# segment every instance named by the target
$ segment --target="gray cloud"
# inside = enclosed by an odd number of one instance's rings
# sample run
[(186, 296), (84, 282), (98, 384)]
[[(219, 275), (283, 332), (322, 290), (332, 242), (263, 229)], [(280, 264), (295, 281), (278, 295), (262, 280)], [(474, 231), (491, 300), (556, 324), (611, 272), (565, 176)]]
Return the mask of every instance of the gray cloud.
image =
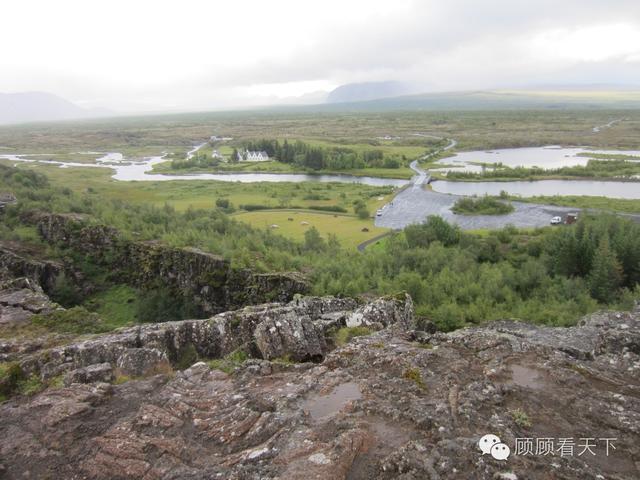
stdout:
[[(640, 38), (640, 3), (636, 0), (536, 0), (427, 0), (401, 3), (378, 14), (368, 10), (364, 2), (361, 12), (344, 15), (338, 2), (327, 15), (314, 15), (321, 4), (313, 4), (313, 13), (288, 16), (287, 5), (273, 2), (273, 10), (261, 19), (265, 31), (253, 35), (242, 30), (242, 19), (220, 17), (217, 22), (227, 22), (239, 28), (225, 31), (224, 36), (216, 35), (216, 17), (212, 15), (210, 36), (198, 23), (193, 34), (184, 25), (173, 33), (168, 23), (155, 26), (140, 18), (140, 33), (130, 46), (123, 44), (110, 55), (103, 56), (104, 76), (94, 66), (54, 72), (40, 71), (38, 63), (24, 65), (0, 77), (0, 89), (15, 89), (23, 80), (28, 89), (35, 87), (107, 107), (140, 110), (173, 105), (186, 108), (212, 108), (258, 103), (266, 99), (247, 92), (249, 87), (263, 84), (320, 81), (335, 85), (354, 81), (399, 80), (422, 84), (425, 88), (443, 90), (570, 83), (633, 83), (638, 76), (640, 61), (640, 41), (635, 52), (620, 47), (629, 38)], [(262, 35), (281, 35), (288, 50), (281, 55), (263, 45), (268, 38)], [(610, 34), (583, 42), (586, 29), (600, 27)], [(122, 69), (121, 57), (129, 59), (130, 76), (109, 71)], [(598, 59), (589, 59), (589, 44), (597, 41)], [(190, 55), (193, 67), (180, 65), (186, 53)], [(287, 36), (289, 25), (308, 26), (308, 30), (296, 28)], [(103, 43), (97, 51), (109, 53), (109, 43)], [(627, 36), (617, 36), (622, 25)], [(127, 19), (127, 25), (136, 25), (135, 19)], [(175, 35), (176, 45), (171, 44), (171, 35)], [(251, 2), (244, 2), (249, 13)], [(93, 18), (101, 29), (100, 18)]]

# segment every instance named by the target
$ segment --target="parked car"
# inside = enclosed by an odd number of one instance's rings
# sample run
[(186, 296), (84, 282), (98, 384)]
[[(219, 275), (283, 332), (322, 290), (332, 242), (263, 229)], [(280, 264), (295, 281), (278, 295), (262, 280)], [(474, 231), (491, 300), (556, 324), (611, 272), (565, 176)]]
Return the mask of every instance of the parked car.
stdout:
[(562, 218), (559, 216), (555, 216), (551, 219), (550, 224), (553, 225), (558, 225), (562, 224)]
[(382, 208), (381, 210), (380, 208), (378, 211), (377, 209), (376, 216), (382, 216), (383, 212)]

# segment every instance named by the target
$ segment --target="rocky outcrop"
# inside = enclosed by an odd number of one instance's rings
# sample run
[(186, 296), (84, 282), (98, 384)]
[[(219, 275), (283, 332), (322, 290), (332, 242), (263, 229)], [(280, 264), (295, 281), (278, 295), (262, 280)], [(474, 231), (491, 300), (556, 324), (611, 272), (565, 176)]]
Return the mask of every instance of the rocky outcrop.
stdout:
[[(238, 333), (260, 330), (269, 337), (269, 349), (285, 344), (308, 327), (325, 328), (357, 317), (361, 325), (383, 324), (382, 318), (396, 318), (391, 326), (324, 354), (323, 363), (286, 364), (280, 361), (250, 360), (229, 375), (200, 362), (174, 375), (158, 375), (117, 385), (70, 383), (68, 387), (48, 390), (31, 398), (15, 398), (0, 405), (0, 459), (5, 477), (112, 479), (206, 479), (419, 479), (636, 480), (640, 475), (640, 312), (596, 313), (573, 328), (538, 327), (517, 322), (498, 322), (445, 334), (405, 330), (402, 326), (411, 305), (396, 298), (393, 311), (379, 310), (389, 299), (359, 306), (352, 300), (305, 297), (286, 305), (265, 305), (217, 316), (218, 322)], [(170, 338), (170, 344), (212, 333), (210, 328), (188, 322), (189, 328), (153, 326), (136, 337), (146, 346), (129, 348), (160, 348)], [(497, 435), (512, 451), (505, 461), (479, 451), (478, 441), (485, 434)], [(552, 453), (535, 454), (537, 438), (552, 443)], [(517, 439), (533, 441), (533, 453), (516, 449)], [(573, 449), (560, 452), (560, 438), (574, 441)], [(373, 321), (364, 313), (373, 311), (382, 317)], [(590, 440), (591, 451), (584, 452), (585, 438)], [(608, 456), (604, 439), (611, 439)]]
[(114, 380), (114, 376), (113, 367), (108, 363), (103, 363), (101, 364), (91, 365), (85, 368), (76, 369), (66, 374), (64, 378), (64, 385), (69, 386), (74, 383), (87, 383), (104, 382), (108, 383)]
[(8, 281), (0, 282), (0, 325), (16, 324), (25, 323), (35, 314), (46, 314), (60, 308), (58, 305), (51, 301), (41, 288), (33, 279), (22, 277)]
[(413, 319), (413, 308), (410, 297), (406, 295), (374, 302), (375, 308), (359, 308), (354, 300), (329, 297), (300, 297), (287, 304), (266, 304), (223, 313), (208, 319), (157, 323), (122, 329), (114, 333), (81, 342), (43, 351), (28, 357), (16, 357), (26, 373), (39, 373), (45, 380), (67, 371), (107, 362), (127, 375), (142, 376), (167, 364), (180, 365), (188, 355), (211, 359), (220, 358), (240, 349), (252, 357), (266, 359), (286, 357), (296, 361), (321, 361), (330, 348), (326, 336), (332, 330), (345, 326), (356, 311), (363, 324), (382, 327), (397, 323), (403, 330)]
[(21, 252), (7, 244), (0, 242), (0, 280), (4, 281), (11, 280), (16, 278), (25, 277), (33, 281), (47, 291), (52, 288), (59, 276), (65, 273), (65, 268), (62, 263), (53, 261), (40, 259), (31, 255)]
[(200, 310), (203, 316), (209, 315), (248, 305), (273, 301), (284, 302), (291, 300), (296, 293), (303, 294), (309, 292), (309, 284), (299, 273), (286, 273), (258, 274), (249, 270), (233, 269), (228, 261), (219, 256), (204, 252), (194, 248), (174, 248), (155, 241), (144, 242), (125, 239), (116, 229), (102, 225), (93, 225), (86, 216), (74, 214), (33, 214), (29, 220), (37, 225), (38, 231), (45, 241), (81, 252), (96, 262), (117, 270), (125, 281), (137, 287), (146, 288), (157, 288), (161, 286), (186, 299)]
[(359, 308), (348, 317), (345, 324), (349, 327), (364, 326), (372, 326), (377, 325), (385, 327), (396, 324), (407, 330), (416, 328), (416, 322), (414, 314), (412, 298), (405, 294), (403, 294), (395, 298), (391, 297), (382, 297)]

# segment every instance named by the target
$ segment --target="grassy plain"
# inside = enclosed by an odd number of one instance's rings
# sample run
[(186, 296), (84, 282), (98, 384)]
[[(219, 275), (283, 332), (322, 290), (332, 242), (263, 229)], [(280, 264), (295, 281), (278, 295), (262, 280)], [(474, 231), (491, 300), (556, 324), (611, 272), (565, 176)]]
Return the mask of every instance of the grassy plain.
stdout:
[[(169, 153), (180, 159), (195, 145), (205, 142), (213, 135), (233, 137), (233, 141), (215, 147), (225, 155), (230, 154), (233, 143), (248, 139), (272, 138), (298, 140), (321, 146), (341, 146), (358, 149), (377, 149), (406, 155), (408, 159), (417, 158), (427, 149), (426, 138), (414, 135), (419, 133), (457, 139), (457, 150), (487, 149), (547, 145), (587, 145), (599, 148), (639, 149), (640, 110), (534, 110), (482, 111), (345, 112), (314, 112), (298, 110), (200, 113), (37, 124), (0, 127), (0, 153), (47, 153), (60, 160), (91, 161), (90, 156), (72, 152), (113, 151), (136, 157)], [(47, 173), (53, 183), (84, 194), (161, 206), (168, 203), (181, 212), (190, 208), (214, 209), (216, 198), (227, 198), (236, 210), (242, 205), (262, 205), (275, 209), (308, 208), (312, 206), (338, 206), (351, 213), (355, 200), (364, 200), (371, 213), (389, 200), (392, 190), (352, 184), (277, 183), (245, 184), (209, 181), (116, 182), (108, 169), (59, 168), (45, 165), (23, 164), (18, 168), (35, 169)], [(535, 202), (635, 213), (640, 212), (640, 201), (607, 199), (602, 197), (542, 197), (523, 200)], [(325, 217), (315, 212), (318, 217), (333, 219), (325, 228), (338, 236), (345, 245), (355, 242), (355, 225), (353, 217), (343, 215)], [(289, 165), (270, 162), (260, 164), (243, 164), (224, 166), (229, 171), (262, 171), (288, 173), (295, 170)], [(376, 168), (337, 172), (350, 174), (410, 178), (412, 173), (407, 167), (396, 169)], [(255, 212), (235, 216), (244, 221), (271, 225), (282, 221), (271, 221), (272, 213)], [(594, 134), (593, 126), (606, 124), (613, 119), (625, 119), (611, 127)], [(282, 225), (280, 233), (299, 239), (302, 232)], [(365, 220), (369, 226), (372, 237), (375, 231), (372, 220)], [(169, 162), (158, 166), (159, 171), (169, 169)], [(210, 153), (211, 147), (205, 146), (203, 152)]]
[[(458, 150), (466, 150), (548, 145), (588, 145), (600, 148), (637, 148), (640, 129), (640, 110), (581, 110), (542, 109), (538, 110), (482, 111), (426, 111), (373, 113), (369, 112), (354, 113), (287, 111), (217, 112), (119, 118), (78, 122), (60, 122), (0, 127), (0, 152), (13, 153), (45, 153), (95, 150), (100, 151), (117, 151), (133, 155), (148, 155), (177, 150), (185, 152), (193, 146), (209, 139), (211, 135), (226, 135), (235, 139), (250, 138), (283, 138), (332, 143), (369, 145), (372, 140), (387, 136), (416, 139), (415, 133), (426, 133), (458, 140)], [(625, 119), (613, 127), (594, 134), (593, 127), (607, 123), (613, 119)]]
[[(258, 228), (272, 228), (274, 232), (297, 241), (303, 241), (305, 233), (312, 227), (316, 228), (325, 239), (330, 233), (337, 236), (342, 246), (349, 248), (354, 248), (361, 243), (385, 232), (387, 229), (373, 226), (371, 220), (363, 220), (353, 215), (346, 215), (295, 210), (269, 210), (234, 214), (235, 218)], [(271, 227), (277, 224), (277, 228)]]

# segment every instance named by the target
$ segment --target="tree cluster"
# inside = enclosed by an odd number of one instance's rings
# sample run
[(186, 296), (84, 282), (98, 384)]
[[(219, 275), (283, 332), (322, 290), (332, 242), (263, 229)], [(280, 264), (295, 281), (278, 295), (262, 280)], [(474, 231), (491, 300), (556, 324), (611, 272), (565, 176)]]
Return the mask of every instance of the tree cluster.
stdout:
[(332, 170), (358, 169), (375, 167), (388, 168), (398, 168), (407, 162), (405, 157), (396, 154), (386, 156), (381, 149), (365, 150), (361, 152), (347, 147), (326, 147), (316, 146), (300, 141), (290, 142), (286, 140), (281, 143), (277, 140), (262, 139), (264, 140), (245, 142), (245, 149), (253, 151), (264, 151), (272, 158), (281, 162), (315, 170), (327, 169)]

